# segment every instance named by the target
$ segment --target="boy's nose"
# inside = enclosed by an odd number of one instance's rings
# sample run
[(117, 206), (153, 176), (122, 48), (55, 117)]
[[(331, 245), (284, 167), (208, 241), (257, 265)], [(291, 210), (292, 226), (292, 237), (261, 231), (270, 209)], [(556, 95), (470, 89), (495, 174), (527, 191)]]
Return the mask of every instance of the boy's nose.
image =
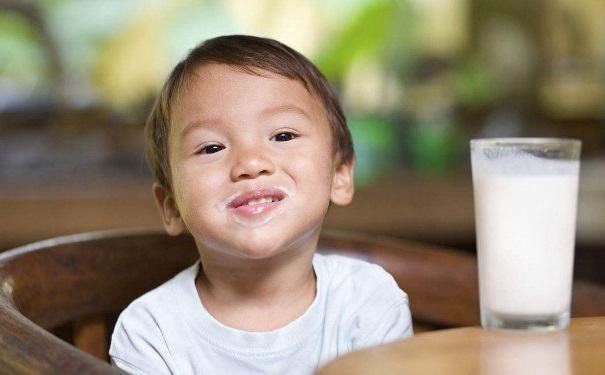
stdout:
[(231, 176), (234, 181), (245, 179), (249, 179), (258, 177), (262, 175), (269, 175), (273, 174), (275, 170), (275, 166), (272, 160), (260, 149), (248, 149), (239, 153), (238, 154), (231, 172)]

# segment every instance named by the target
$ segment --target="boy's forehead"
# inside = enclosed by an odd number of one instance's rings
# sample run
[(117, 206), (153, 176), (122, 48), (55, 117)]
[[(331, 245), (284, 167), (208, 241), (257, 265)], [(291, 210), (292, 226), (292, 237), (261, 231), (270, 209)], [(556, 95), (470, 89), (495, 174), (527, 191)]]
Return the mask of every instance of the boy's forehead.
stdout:
[(204, 81), (207, 81), (209, 77), (220, 75), (222, 77), (226, 77), (230, 76), (235, 77), (239, 76), (243, 74), (270, 79), (285, 80), (301, 85), (312, 97), (317, 98), (316, 93), (309, 86), (303, 77), (298, 78), (294, 78), (287, 74), (269, 70), (250, 65), (235, 65), (212, 62), (206, 62), (195, 66), (186, 73), (181, 83), (181, 90), (178, 92), (181, 93), (193, 84), (196, 85), (204, 84)]
[[(178, 104), (189, 97), (205, 93), (209, 94), (225, 92), (230, 89), (228, 82), (240, 82), (242, 75), (267, 79), (268, 83), (275, 80), (285, 82), (289, 85), (293, 84), (299, 86), (303, 89), (311, 100), (323, 110), (325, 111), (325, 106), (320, 97), (314, 90), (310, 89), (306, 82), (301, 79), (296, 79), (264, 69), (252, 66), (244, 66), (216, 63), (212, 62), (197, 65), (185, 74), (175, 92), (172, 102), (173, 113)], [(264, 80), (259, 80), (259, 85)]]
[[(220, 104), (225, 100), (236, 98), (242, 98), (235, 109), (238, 109), (253, 101), (259, 101), (269, 106), (285, 106), (287, 102), (299, 106), (306, 107), (327, 121), (327, 114), (325, 106), (318, 96), (299, 80), (258, 68), (234, 66), (225, 64), (211, 63), (205, 63), (197, 66), (189, 71), (184, 77), (172, 100), (171, 121), (172, 125), (183, 122), (183, 117), (190, 117), (190, 112), (192, 108), (201, 113), (201, 107), (210, 112), (220, 112)], [(213, 100), (216, 105), (207, 105)]]

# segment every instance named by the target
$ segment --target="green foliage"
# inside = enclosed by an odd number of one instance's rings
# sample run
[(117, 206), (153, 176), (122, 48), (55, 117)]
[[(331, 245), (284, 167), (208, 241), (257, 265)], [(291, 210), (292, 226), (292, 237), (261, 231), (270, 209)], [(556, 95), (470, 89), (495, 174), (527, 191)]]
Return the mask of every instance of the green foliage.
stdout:
[(27, 86), (35, 85), (36, 81), (42, 79), (46, 73), (43, 52), (39, 43), (39, 36), (29, 22), (23, 17), (15, 13), (6, 11), (0, 11), (0, 45), (0, 78), (4, 78), (19, 82)]
[(380, 60), (386, 65), (400, 65), (409, 55), (409, 51), (412, 47), (412, 11), (405, 1), (381, 0), (373, 2), (361, 9), (357, 16), (341, 31), (335, 33), (315, 60), (318, 66), (328, 79), (337, 80), (342, 76), (356, 59), (360, 57), (370, 57)]
[(353, 117), (349, 118), (348, 123), (354, 143), (356, 155), (356, 162), (355, 181), (358, 186), (363, 185), (371, 181), (380, 174), (394, 169), (399, 160), (400, 152), (399, 153), (400, 142), (397, 124), (384, 117), (372, 116), (374, 117)]
[(498, 97), (500, 91), (495, 78), (485, 65), (475, 60), (468, 60), (461, 63), (454, 69), (453, 74), (455, 93), (459, 103), (470, 109), (480, 109), (490, 106)]

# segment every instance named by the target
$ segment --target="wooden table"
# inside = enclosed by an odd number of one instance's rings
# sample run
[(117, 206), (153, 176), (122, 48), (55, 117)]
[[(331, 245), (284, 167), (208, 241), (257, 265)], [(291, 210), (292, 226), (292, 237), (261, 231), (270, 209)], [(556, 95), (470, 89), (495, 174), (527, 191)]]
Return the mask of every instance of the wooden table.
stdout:
[(317, 375), (392, 374), (541, 374), (557, 375), (580, 374), (605, 374), (605, 317), (596, 318), (574, 318), (567, 330), (552, 332), (489, 331), (476, 327), (469, 327), (438, 331), (420, 334), (410, 339), (396, 342), (352, 353), (337, 359), (320, 369)]

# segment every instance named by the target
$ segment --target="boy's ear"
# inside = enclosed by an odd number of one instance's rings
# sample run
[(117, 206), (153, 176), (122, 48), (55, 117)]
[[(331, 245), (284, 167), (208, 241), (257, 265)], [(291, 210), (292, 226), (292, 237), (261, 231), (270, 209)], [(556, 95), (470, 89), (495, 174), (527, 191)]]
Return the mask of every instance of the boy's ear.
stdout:
[(337, 205), (347, 205), (352, 201), (354, 193), (354, 175), (355, 157), (350, 160), (342, 163), (336, 168), (333, 178), (330, 199), (331, 197), (331, 202)]
[(160, 212), (165, 229), (169, 235), (175, 236), (181, 233), (186, 229), (172, 193), (160, 184), (154, 183), (153, 190), (156, 204)]

